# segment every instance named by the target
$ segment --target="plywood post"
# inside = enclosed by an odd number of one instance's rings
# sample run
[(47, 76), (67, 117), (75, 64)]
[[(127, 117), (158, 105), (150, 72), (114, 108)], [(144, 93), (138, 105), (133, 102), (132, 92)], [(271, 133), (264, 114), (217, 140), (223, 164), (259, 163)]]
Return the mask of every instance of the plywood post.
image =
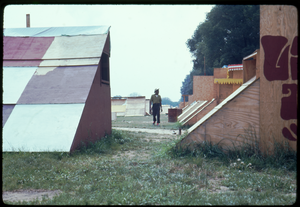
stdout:
[(243, 83), (245, 83), (249, 80), (254, 76), (256, 75), (256, 59), (251, 59), (253, 60), (243, 60)]
[(297, 8), (293, 6), (281, 5), (260, 5), (260, 51), (259, 55), (260, 89), (260, 135), (261, 141), (260, 145), (262, 150), (273, 152), (275, 142), (279, 143), (288, 142), (290, 147), (296, 150), (297, 142), (297, 99), (298, 93), (297, 89), (298, 85), (297, 72), (298, 50), (298, 17)]
[(26, 14), (26, 27), (30, 27), (30, 14)]
[(183, 105), (183, 109), (186, 105), (186, 100), (185, 102), (186, 98), (187, 97), (190, 95), (182, 95), (183, 99), (184, 107)]

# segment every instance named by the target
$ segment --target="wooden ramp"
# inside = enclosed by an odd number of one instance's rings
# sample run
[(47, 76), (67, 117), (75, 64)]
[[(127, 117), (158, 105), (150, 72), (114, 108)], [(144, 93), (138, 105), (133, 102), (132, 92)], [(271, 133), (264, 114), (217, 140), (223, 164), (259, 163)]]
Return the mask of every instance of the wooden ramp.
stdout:
[(181, 123), (188, 118), (191, 113), (192, 112), (198, 109), (206, 103), (208, 101), (202, 101), (198, 100), (200, 101), (195, 101), (189, 105), (184, 108), (182, 113), (178, 116), (178, 121)]
[(189, 114), (187, 114), (184, 118), (179, 121), (182, 125), (192, 125), (194, 124), (207, 114), (211, 109), (216, 106), (216, 101), (214, 98), (210, 101), (204, 101), (192, 110), (191, 110)]
[[(218, 105), (211, 110), (196, 123), (188, 129), (188, 133), (182, 140), (180, 144), (184, 146), (194, 143), (200, 143), (204, 141), (209, 141), (213, 143), (219, 143), (223, 148), (237, 146), (246, 142), (252, 144), (256, 143), (255, 135), (251, 134), (255, 131), (258, 140), (259, 132), (259, 92), (260, 80), (254, 77), (245, 83)], [(244, 133), (251, 128), (251, 133)]]

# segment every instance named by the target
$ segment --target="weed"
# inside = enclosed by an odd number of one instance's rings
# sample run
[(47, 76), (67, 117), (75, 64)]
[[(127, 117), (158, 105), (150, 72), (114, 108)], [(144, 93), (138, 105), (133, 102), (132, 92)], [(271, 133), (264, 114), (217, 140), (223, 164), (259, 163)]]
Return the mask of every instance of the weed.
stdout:
[(93, 154), (94, 153), (110, 153), (112, 149), (113, 150), (117, 150), (121, 147), (119, 146), (125, 144), (123, 143), (131, 142), (131, 140), (130, 138), (126, 136), (124, 132), (118, 131), (113, 129), (111, 135), (107, 135), (107, 134), (102, 138), (97, 140), (96, 142), (90, 142), (86, 144), (84, 143), (83, 142), (77, 151), (77, 153)]
[(273, 153), (266, 152), (262, 152), (259, 147), (258, 143), (259, 143), (258, 139), (256, 135), (255, 128), (250, 126), (246, 131), (244, 135), (240, 135), (237, 137), (242, 137), (244, 141), (242, 144), (236, 144), (232, 140), (232, 146), (225, 148), (220, 145), (224, 139), (219, 142), (215, 144), (208, 141), (204, 141), (200, 143), (191, 143), (187, 145), (183, 146), (181, 143), (181, 139), (179, 140), (173, 145), (166, 150), (169, 155), (174, 158), (179, 157), (194, 157), (215, 158), (225, 163), (230, 164), (234, 160), (239, 158), (248, 162), (254, 167), (258, 170), (263, 169), (267, 167), (277, 168), (281, 168), (285, 169), (289, 171), (296, 171), (297, 156), (297, 152), (292, 149), (289, 145), (287, 141), (277, 142), (274, 138), (273, 143)]

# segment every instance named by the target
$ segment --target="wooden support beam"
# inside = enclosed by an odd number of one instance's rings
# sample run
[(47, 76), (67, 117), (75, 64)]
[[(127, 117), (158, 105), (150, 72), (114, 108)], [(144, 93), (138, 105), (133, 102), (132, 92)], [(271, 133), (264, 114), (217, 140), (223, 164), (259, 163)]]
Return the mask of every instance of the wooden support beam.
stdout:
[(298, 84), (297, 73), (297, 66), (298, 52), (297, 48), (298, 42), (298, 12), (296, 6), (280, 5), (260, 5), (260, 53), (259, 57), (260, 77), (261, 82), (260, 89), (260, 126), (261, 148), (265, 150), (269, 149), (271, 152), (273, 147), (274, 141), (281, 143), (286, 141), (295, 150), (297, 150), (297, 99), (298, 93), (297, 88)]
[(30, 14), (26, 14), (26, 27), (30, 27)]

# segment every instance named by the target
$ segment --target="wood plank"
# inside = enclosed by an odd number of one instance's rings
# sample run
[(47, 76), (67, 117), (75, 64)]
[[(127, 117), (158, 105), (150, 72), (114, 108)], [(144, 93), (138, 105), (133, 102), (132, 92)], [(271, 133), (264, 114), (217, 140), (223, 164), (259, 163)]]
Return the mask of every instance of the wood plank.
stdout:
[(224, 99), (230, 95), (233, 91), (233, 85), (231, 84), (219, 84), (219, 98), (220, 100)]
[(260, 49), (257, 50), (256, 61), (256, 78), (259, 78), (260, 76), (260, 67), (261, 69), (260, 62), (261, 64), (260, 57)]
[[(297, 8), (293, 6), (279, 5), (264, 5), (260, 7), (260, 42), (259, 67), (261, 83), (260, 98), (260, 128), (261, 146), (265, 151), (268, 146), (274, 142), (273, 139), (277, 140), (278, 142), (287, 141), (294, 150), (296, 150), (297, 141), (297, 134), (294, 133), (292, 129), (296, 125), (297, 127), (297, 118), (292, 117), (283, 119), (282, 114), (282, 110), (285, 113), (297, 114), (297, 97), (298, 95), (297, 88), (293, 90), (289, 89), (287, 94), (283, 93), (285, 86), (292, 85), (298, 85), (298, 81), (293, 74), (297, 72), (297, 65), (292, 64), (293, 58), (297, 59), (298, 57), (297, 50), (293, 50), (294, 46), (297, 45), (298, 29), (298, 17)], [(283, 134), (284, 129), (291, 133), (294, 139), (286, 139)], [(284, 100), (289, 100), (289, 108), (282, 104)]]
[(259, 140), (259, 92), (260, 80), (258, 79), (251, 85), (226, 104), (208, 119), (186, 137), (184, 143), (188, 143), (199, 140), (205, 140), (210, 141), (214, 143), (220, 143), (220, 146), (225, 147), (231, 147), (244, 144), (245, 143), (255, 144), (256, 140), (249, 132), (250, 128), (256, 131), (256, 136)]
[(256, 59), (251, 59), (253, 60), (243, 60), (243, 83), (247, 82), (249, 80), (254, 76), (256, 75)]
[[(218, 144), (224, 148), (228, 148), (235, 146), (240, 146), (245, 144), (246, 143), (250, 144), (254, 144), (255, 140), (250, 137), (246, 138), (248, 139), (243, 138), (247, 136), (237, 136), (236, 134), (232, 134), (232, 130), (221, 130), (213, 127), (209, 128), (207, 126), (212, 126), (211, 123), (206, 123), (206, 127), (202, 125), (196, 130), (192, 133), (194, 133), (193, 137), (194, 135), (193, 141), (195, 141), (198, 139), (205, 141), (204, 140), (211, 142), (215, 144)], [(236, 133), (241, 135), (245, 133), (244, 130), (238, 129), (240, 130), (235, 130)], [(198, 131), (202, 128), (205, 128), (205, 134)], [(198, 135), (198, 137), (196, 140), (196, 135)], [(204, 131), (203, 129), (201, 130)]]
[(217, 100), (214, 100), (214, 101), (204, 108), (198, 113), (190, 120), (186, 123), (186, 125), (190, 125), (190, 126), (194, 124), (198, 121), (203, 117), (217, 105)]
[(204, 105), (207, 101), (197, 101), (196, 103), (185, 110), (184, 111), (183, 113), (178, 116), (178, 121), (183, 122), (186, 120), (196, 112), (194, 110), (198, 109), (199, 107)]
[(182, 125), (184, 125), (192, 118), (199, 112), (197, 111), (201, 111), (205, 106), (205, 104), (207, 101), (204, 102), (200, 104), (202, 105), (199, 105), (190, 112), (183, 118), (179, 121)]
[[(244, 111), (238, 110), (232, 111), (234, 110), (227, 110), (230, 108), (222, 108), (222, 110), (221, 110), (213, 116), (211, 118), (207, 123), (206, 132), (210, 134), (218, 133), (222, 133), (224, 137), (227, 136), (233, 138), (234, 138), (240, 134), (244, 134), (244, 130), (249, 128), (249, 126), (253, 126), (258, 130), (259, 130), (258, 126), (260, 125), (258, 124), (259, 118), (259, 112), (258, 110), (254, 110)], [(257, 108), (259, 107), (258, 105)]]
[(200, 143), (204, 141), (205, 141), (205, 126), (201, 126), (197, 128), (197, 132), (196, 130), (190, 133), (189, 136), (181, 140), (180, 145), (181, 147), (185, 148), (187, 146), (191, 145), (191, 146), (193, 150), (193, 143)]

